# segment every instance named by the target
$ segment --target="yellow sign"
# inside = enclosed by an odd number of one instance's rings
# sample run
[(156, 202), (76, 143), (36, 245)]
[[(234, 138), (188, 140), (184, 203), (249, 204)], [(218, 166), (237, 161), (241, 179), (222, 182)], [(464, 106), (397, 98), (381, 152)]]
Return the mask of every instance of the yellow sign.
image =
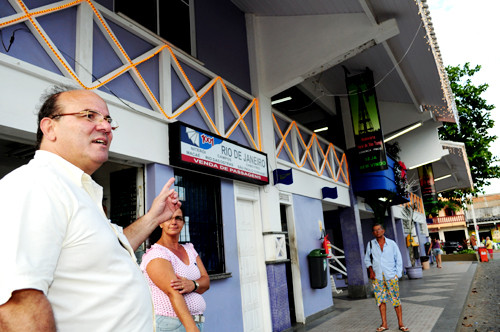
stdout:
[(500, 242), (500, 230), (498, 229), (492, 231), (492, 240), (496, 242)]
[(413, 246), (417, 246), (419, 245), (418, 240), (414, 238), (410, 235), (407, 235), (406, 239), (406, 243), (407, 247)]

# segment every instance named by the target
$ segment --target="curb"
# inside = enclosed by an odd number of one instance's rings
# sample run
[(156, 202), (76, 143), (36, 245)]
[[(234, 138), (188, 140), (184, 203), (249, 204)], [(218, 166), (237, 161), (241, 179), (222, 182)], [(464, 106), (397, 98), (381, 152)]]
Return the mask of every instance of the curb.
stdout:
[(475, 265), (477, 265), (475, 269), (474, 274), (472, 278), (472, 282), (471, 282), (467, 291), (467, 295), (465, 299), (464, 305), (460, 313), (459, 319), (456, 326), (455, 331), (459, 331), (460, 327), (461, 328), (465, 310), (471, 294), (472, 287), (474, 283), (477, 272), (478, 265), (478, 261), (476, 261), (472, 263), (471, 267)]

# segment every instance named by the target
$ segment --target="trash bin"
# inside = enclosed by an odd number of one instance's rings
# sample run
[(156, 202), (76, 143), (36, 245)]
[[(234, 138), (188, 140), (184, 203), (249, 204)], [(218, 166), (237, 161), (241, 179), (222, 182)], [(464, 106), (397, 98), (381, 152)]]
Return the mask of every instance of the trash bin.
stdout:
[(321, 289), (326, 287), (328, 280), (328, 276), (327, 266), (328, 268), (327, 260), (327, 256), (323, 249), (314, 249), (307, 255), (308, 261), (310, 281), (311, 288), (316, 289)]
[(486, 248), (482, 247), (478, 248), (478, 249), (480, 257), (480, 261), (483, 262), (488, 262), (488, 253)]
[(423, 269), (425, 270), (430, 269), (429, 260), (429, 256), (421, 256), (420, 259), (422, 266)]

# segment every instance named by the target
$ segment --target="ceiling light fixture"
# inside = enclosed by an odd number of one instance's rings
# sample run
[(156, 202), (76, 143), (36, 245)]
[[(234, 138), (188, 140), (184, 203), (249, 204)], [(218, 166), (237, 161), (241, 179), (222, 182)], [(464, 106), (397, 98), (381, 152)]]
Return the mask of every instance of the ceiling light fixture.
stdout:
[(277, 104), (280, 103), (291, 100), (292, 99), (289, 95), (288, 97), (283, 98), (272, 101), (271, 100), (271, 105)]
[(418, 123), (414, 124), (407, 127), (400, 131), (393, 134), (387, 135), (390, 136), (386, 138), (385, 137), (384, 142), (387, 142), (393, 139), (409, 132), (423, 125), (422, 124), (421, 122)]
[(408, 167), (408, 169), (414, 169), (424, 165), (432, 163), (440, 160), (442, 158), (439, 158), (435, 159), (428, 161), (425, 162), (414, 166)]
[(315, 133), (324, 131), (328, 130), (328, 127), (323, 127), (321, 128), (315, 129), (314, 131)]
[(441, 180), (448, 178), (452, 176), (453, 175), (450, 174), (440, 177), (434, 179), (435, 182)]

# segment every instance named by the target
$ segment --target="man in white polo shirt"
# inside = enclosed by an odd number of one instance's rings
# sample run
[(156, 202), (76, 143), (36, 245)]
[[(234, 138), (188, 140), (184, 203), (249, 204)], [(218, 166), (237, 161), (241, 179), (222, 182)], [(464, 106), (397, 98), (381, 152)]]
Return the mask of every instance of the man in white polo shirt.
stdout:
[(154, 321), (150, 291), (135, 261), (134, 251), (162, 221), (169, 219), (180, 206), (175, 190), (169, 189), (174, 182), (171, 178), (153, 203), (149, 212), (125, 229), (110, 223), (102, 210), (102, 188), (89, 177), (108, 159), (108, 151), (117, 125), (111, 118), (105, 101), (93, 92), (82, 90), (60, 90), (48, 96), (38, 115), (37, 151), (34, 158), (26, 165), (15, 170), (0, 180), (0, 236), (2, 269), (0, 273), (0, 331), (154, 331)]

